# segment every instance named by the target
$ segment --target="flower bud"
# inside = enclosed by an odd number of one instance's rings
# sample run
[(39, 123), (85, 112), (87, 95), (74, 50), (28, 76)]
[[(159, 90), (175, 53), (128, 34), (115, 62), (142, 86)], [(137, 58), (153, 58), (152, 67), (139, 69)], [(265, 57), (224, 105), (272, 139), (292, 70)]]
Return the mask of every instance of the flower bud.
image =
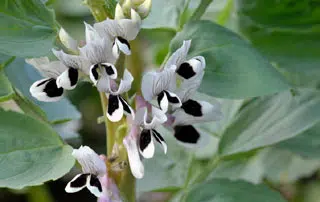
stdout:
[(152, 2), (152, 0), (145, 0), (143, 3), (136, 7), (136, 10), (142, 18), (146, 18), (149, 14), (151, 10)]
[(116, 5), (115, 14), (115, 19), (117, 20), (121, 19), (125, 19), (126, 18), (123, 12), (123, 10), (120, 4), (119, 3)]
[(78, 45), (76, 40), (71, 37), (62, 27), (59, 32), (59, 38), (62, 44), (67, 48), (71, 50), (76, 51), (77, 49), (77, 45)]

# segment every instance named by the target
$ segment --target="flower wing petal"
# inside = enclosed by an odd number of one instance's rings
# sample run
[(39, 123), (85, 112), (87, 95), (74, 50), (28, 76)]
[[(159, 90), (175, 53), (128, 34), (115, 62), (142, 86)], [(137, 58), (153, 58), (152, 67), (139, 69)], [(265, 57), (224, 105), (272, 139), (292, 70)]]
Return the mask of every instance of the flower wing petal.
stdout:
[(143, 129), (140, 135), (139, 142), (139, 151), (142, 156), (147, 159), (152, 158), (154, 154), (155, 150), (155, 148), (151, 134), (151, 130), (149, 130)]
[(117, 122), (121, 120), (123, 116), (124, 112), (123, 106), (121, 100), (120, 102), (119, 96), (115, 95), (109, 94), (108, 102), (107, 117), (110, 121), (115, 122)]
[(99, 198), (100, 197), (101, 197), (103, 192), (101, 183), (100, 181), (95, 175), (91, 174), (87, 177), (87, 181), (86, 185), (89, 191), (94, 195)]
[(69, 90), (71, 90), (75, 88), (77, 84), (78, 80), (78, 78), (79, 74), (77, 69), (71, 68), (69, 68), (63, 72), (59, 77), (57, 77), (56, 83), (58, 88), (62, 87), (63, 88)]
[(66, 185), (65, 190), (67, 193), (74, 193), (79, 191), (86, 187), (87, 179), (87, 177), (90, 175), (88, 174), (79, 174), (77, 175)]
[(46, 78), (37, 81), (32, 84), (29, 90), (32, 96), (36, 98), (37, 100), (45, 102), (55, 102), (61, 99), (63, 96), (64, 91), (63, 88), (59, 88), (57, 87), (56, 80), (52, 78)]

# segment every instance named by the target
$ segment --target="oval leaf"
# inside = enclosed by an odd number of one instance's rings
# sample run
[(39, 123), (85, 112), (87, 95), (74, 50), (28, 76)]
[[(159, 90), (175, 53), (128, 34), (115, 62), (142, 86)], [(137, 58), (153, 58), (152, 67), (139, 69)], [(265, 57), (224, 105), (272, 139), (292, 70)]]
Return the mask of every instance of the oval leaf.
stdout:
[(188, 202), (246, 202), (250, 201), (255, 202), (282, 202), (286, 201), (282, 198), (281, 194), (271, 189), (264, 185), (255, 185), (242, 181), (232, 181), (225, 179), (215, 179), (196, 186), (192, 188), (190, 192), (188, 193), (185, 201)]
[(20, 189), (26, 186), (32, 186), (41, 184), (49, 180), (54, 180), (60, 178), (70, 170), (74, 163), (74, 159), (71, 154), (73, 149), (68, 145), (64, 145), (58, 134), (48, 125), (35, 119), (25, 115), (10, 111), (6, 111), (0, 110), (0, 187), (6, 187)]
[(274, 144), (293, 137), (307, 130), (320, 121), (320, 92), (314, 90), (300, 89), (295, 96), (288, 91), (272, 96), (263, 97), (255, 100), (248, 104), (238, 115), (230, 126), (225, 130), (220, 142), (219, 149), (219, 153), (224, 156), (245, 152), (262, 147)]
[(210, 21), (196, 21), (186, 24), (181, 32), (177, 34), (171, 43), (171, 53), (181, 46), (184, 40), (192, 39), (192, 43), (189, 52), (190, 57), (201, 55), (205, 57), (206, 61), (206, 65), (205, 74), (200, 89), (200, 91), (216, 97), (231, 98), (245, 98), (270, 94), (287, 90), (289, 86), (281, 74), (276, 71), (267, 60), (263, 57), (253, 48), (236, 34)]
[(9, 55), (24, 57), (34, 57), (46, 55), (52, 47), (53, 41), (56, 34), (56, 24), (53, 11), (47, 9), (41, 0), (8, 0), (0, 4), (0, 52)]

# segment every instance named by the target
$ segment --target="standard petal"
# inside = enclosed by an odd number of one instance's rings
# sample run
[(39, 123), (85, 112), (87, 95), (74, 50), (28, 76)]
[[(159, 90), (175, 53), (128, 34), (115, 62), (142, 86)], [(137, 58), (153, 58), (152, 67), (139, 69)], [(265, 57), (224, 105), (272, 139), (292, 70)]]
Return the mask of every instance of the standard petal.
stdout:
[(123, 76), (123, 77), (120, 82), (118, 89), (115, 90), (112, 85), (110, 88), (110, 93), (114, 95), (119, 95), (129, 91), (131, 88), (132, 83), (134, 79), (131, 73), (126, 69), (125, 70)]
[(202, 73), (204, 70), (206, 65), (204, 57), (200, 56), (196, 56), (196, 57), (184, 62), (178, 66), (176, 71), (178, 75), (185, 79), (190, 79), (197, 76), (197, 75)]
[(211, 104), (209, 102), (203, 101), (198, 101), (192, 100), (190, 99), (182, 104), (181, 108), (177, 109), (173, 114), (175, 118), (173, 125), (188, 125), (197, 123), (213, 121), (217, 121), (222, 119), (222, 116), (221, 107), (219, 103)]
[(54, 61), (50, 62), (48, 58), (49, 57), (41, 57), (39, 58), (34, 58), (26, 59), (25, 61), (29, 64), (36, 68), (44, 77), (56, 78), (68, 68), (61, 62), (59, 61)]
[(91, 65), (88, 60), (84, 57), (77, 55), (66, 54), (63, 50), (58, 51), (54, 49), (52, 49), (53, 54), (67, 67), (72, 68), (79, 69), (86, 74), (89, 74), (89, 70)]
[(44, 78), (46, 79), (39, 80), (32, 84), (29, 90), (32, 96), (36, 98), (37, 100), (45, 102), (54, 102), (60, 100), (63, 96), (63, 92), (64, 92), (63, 88), (58, 88), (56, 82), (56, 80), (52, 78)]
[(122, 103), (117, 95), (114, 95), (110, 94), (108, 100), (107, 118), (111, 121), (113, 122), (117, 122), (121, 120), (123, 116), (124, 112), (123, 106)]
[(156, 72), (154, 71), (145, 73), (142, 79), (141, 88), (143, 97), (148, 101), (152, 100), (155, 96), (157, 96), (164, 90), (168, 90), (172, 91), (175, 89), (171, 89), (174, 87), (173, 82), (175, 83), (176, 82), (175, 71), (175, 66), (171, 66), (170, 68), (165, 69), (160, 72)]
[(77, 175), (66, 185), (65, 190), (67, 193), (74, 193), (79, 191), (86, 187), (87, 181), (87, 177), (91, 174), (79, 174)]
[(167, 145), (165, 141), (161, 135), (155, 130), (153, 128), (152, 132), (153, 136), (156, 140), (158, 142), (162, 145), (164, 153), (166, 154), (167, 152)]
[(133, 120), (134, 118), (135, 120), (135, 115), (134, 111), (130, 105), (129, 105), (125, 99), (120, 96), (119, 97), (119, 98), (123, 106), (124, 112), (126, 115), (131, 115)]
[(101, 38), (99, 34), (91, 25), (86, 23), (85, 21), (84, 23), (85, 27), (85, 31), (86, 43), (89, 43), (94, 42), (98, 39), (102, 39)]
[(95, 175), (91, 174), (90, 174), (87, 179), (87, 181), (86, 185), (89, 191), (97, 197), (98, 197), (98, 198), (102, 196), (103, 192), (101, 183), (99, 179)]
[(200, 135), (199, 133), (193, 126), (189, 125), (185, 125), (181, 126), (175, 126), (174, 129), (174, 137), (179, 141), (184, 144), (190, 144), (194, 145), (198, 143), (200, 139)]
[(165, 65), (165, 68), (170, 68), (172, 65), (176, 65), (178, 67), (184, 62), (186, 61), (187, 55), (191, 44), (191, 40), (185, 40), (184, 42), (183, 40), (183, 45), (172, 54), (168, 60)]
[(82, 168), (83, 173), (88, 173), (93, 174), (100, 177), (106, 174), (107, 169), (104, 161), (100, 158), (98, 154), (93, 151), (90, 147), (86, 146), (80, 146), (80, 148), (78, 149), (74, 149), (72, 154), (77, 160), (81, 166)]
[(69, 68), (63, 72), (59, 77), (57, 77), (56, 83), (58, 88), (62, 87), (63, 88), (69, 90), (71, 90), (75, 88), (78, 81), (78, 78), (79, 74), (77, 69), (71, 68)]
[(126, 148), (128, 156), (131, 171), (133, 175), (133, 176), (139, 179), (143, 177), (144, 173), (144, 167), (140, 159), (139, 153), (137, 145), (137, 138), (138, 127), (134, 127), (134, 125), (131, 129), (130, 133), (124, 138), (123, 143)]
[(162, 124), (167, 121), (167, 117), (165, 113), (161, 110), (157, 108), (152, 106), (152, 110), (151, 115), (152, 117), (150, 122), (148, 122), (147, 112), (146, 114), (145, 112), (144, 119), (144, 128), (147, 129), (153, 129), (158, 126)]
[(139, 142), (139, 151), (144, 158), (148, 159), (153, 157), (155, 150), (155, 149), (151, 133), (153, 131), (144, 129), (141, 133), (140, 135)]

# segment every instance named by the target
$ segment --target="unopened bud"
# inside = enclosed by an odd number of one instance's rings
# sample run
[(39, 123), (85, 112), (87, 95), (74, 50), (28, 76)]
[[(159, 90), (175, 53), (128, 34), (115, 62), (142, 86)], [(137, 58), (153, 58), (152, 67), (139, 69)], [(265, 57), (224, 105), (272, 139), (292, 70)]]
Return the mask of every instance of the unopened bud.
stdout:
[(120, 4), (119, 3), (116, 5), (115, 14), (115, 19), (117, 20), (126, 18), (123, 12), (123, 10)]
[(151, 10), (152, 2), (152, 0), (145, 0), (143, 3), (138, 6), (137, 6), (136, 10), (142, 18), (146, 18), (149, 14)]
[(67, 48), (71, 50), (76, 51), (77, 49), (77, 45), (78, 47), (77, 41), (70, 36), (62, 27), (59, 32), (59, 38), (62, 44)]

